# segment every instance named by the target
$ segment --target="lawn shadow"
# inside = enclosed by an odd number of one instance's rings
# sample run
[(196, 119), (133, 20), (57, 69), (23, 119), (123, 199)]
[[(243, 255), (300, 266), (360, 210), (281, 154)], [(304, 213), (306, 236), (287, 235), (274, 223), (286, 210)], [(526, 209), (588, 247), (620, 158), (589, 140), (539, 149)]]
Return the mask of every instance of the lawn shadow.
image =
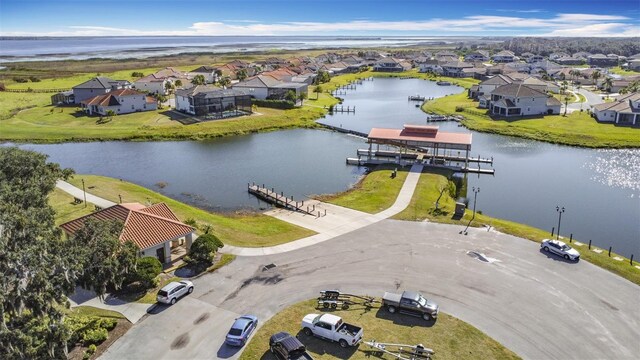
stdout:
[(539, 252), (545, 255), (546, 255), (546, 257), (555, 261), (563, 262), (569, 264), (577, 264), (579, 261), (568, 260), (561, 256), (550, 252), (546, 252), (543, 248), (539, 248)]
[(358, 350), (358, 346), (343, 348), (336, 342), (332, 342), (318, 338), (319, 337), (305, 335), (301, 329), (296, 335), (296, 336), (305, 346), (308, 352), (318, 356), (327, 354), (338, 359), (348, 359)]
[(376, 314), (376, 318), (393, 322), (393, 324), (410, 327), (430, 327), (435, 326), (436, 320), (425, 320), (421, 317), (405, 314), (395, 313), (391, 313), (385, 308), (381, 307)]
[(223, 343), (217, 352), (217, 356), (218, 358), (222, 358), (224, 359), (229, 358), (237, 354), (242, 348), (243, 347), (236, 347), (230, 346), (224, 343)]

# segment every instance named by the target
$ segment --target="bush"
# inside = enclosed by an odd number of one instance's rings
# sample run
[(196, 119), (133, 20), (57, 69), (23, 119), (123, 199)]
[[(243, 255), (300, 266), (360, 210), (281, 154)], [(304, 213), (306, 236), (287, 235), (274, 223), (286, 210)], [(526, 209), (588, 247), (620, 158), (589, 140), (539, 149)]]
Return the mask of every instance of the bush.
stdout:
[(268, 108), (283, 109), (291, 109), (295, 107), (295, 106), (294, 102), (290, 101), (282, 100), (270, 100), (252, 99), (252, 105), (254, 105)]
[(108, 332), (105, 328), (97, 327), (99, 328), (91, 329), (87, 330), (83, 335), (82, 340), (85, 345), (96, 344), (100, 344), (108, 338)]
[(464, 107), (459, 105), (455, 107), (455, 110), (456, 112), (460, 112), (464, 111)]
[(41, 81), (38, 77), (32, 76), (30, 76), (29, 79), (31, 82), (39, 82)]
[(144, 73), (135, 71), (131, 73), (131, 77), (137, 78), (144, 77)]
[(19, 77), (14, 77), (13, 80), (18, 83), (24, 83), (28, 82), (28, 79)]
[(89, 345), (87, 350), (84, 352), (83, 357), (84, 360), (88, 360), (96, 351), (97, 349), (96, 345), (92, 344), (90, 345)]
[(192, 218), (189, 218), (185, 220), (184, 223), (192, 227), (197, 229), (198, 227), (197, 221), (196, 220)]
[(154, 257), (144, 257), (137, 260), (136, 271), (135, 273), (134, 281), (138, 281), (147, 289), (154, 287), (156, 284), (156, 278), (162, 271), (162, 265), (158, 259)]
[(104, 329), (108, 330), (109, 331), (113, 330), (116, 326), (118, 322), (117, 319), (107, 318), (102, 318), (98, 321), (97, 326)]
[(220, 248), (224, 246), (222, 242), (215, 236), (211, 234), (204, 234), (197, 238), (193, 243), (190, 250), (189, 256), (185, 257), (185, 261), (193, 265), (200, 266), (208, 266), (212, 263), (215, 252)]

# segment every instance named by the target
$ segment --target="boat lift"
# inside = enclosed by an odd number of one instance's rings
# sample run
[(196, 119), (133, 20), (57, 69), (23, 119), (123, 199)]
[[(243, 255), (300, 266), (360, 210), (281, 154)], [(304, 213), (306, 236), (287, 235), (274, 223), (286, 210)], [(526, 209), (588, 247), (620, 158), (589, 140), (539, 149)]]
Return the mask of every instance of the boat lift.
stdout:
[(343, 293), (337, 290), (326, 290), (324, 291), (320, 291), (320, 297), (318, 297), (318, 305), (326, 309), (330, 308), (335, 309), (339, 306), (344, 310), (348, 309), (350, 305), (360, 304), (369, 307), (374, 303), (380, 302), (373, 297), (355, 295), (351, 294)]
[(431, 356), (435, 353), (434, 350), (425, 347), (421, 344), (415, 345), (384, 343), (380, 343), (374, 340), (370, 341), (364, 341), (365, 344), (374, 349), (382, 355), (382, 353), (390, 355), (399, 360), (418, 360), (431, 359)]

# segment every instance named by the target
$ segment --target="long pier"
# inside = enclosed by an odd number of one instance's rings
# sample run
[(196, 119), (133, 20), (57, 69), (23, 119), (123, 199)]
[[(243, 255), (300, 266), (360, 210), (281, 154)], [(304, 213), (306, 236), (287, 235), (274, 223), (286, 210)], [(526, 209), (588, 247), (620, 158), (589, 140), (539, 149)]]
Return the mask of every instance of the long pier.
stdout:
[(322, 123), (320, 121), (316, 123), (328, 129), (339, 132), (353, 135), (367, 139), (368, 135), (368, 134), (361, 132), (331, 125)]
[(277, 193), (273, 188), (269, 189), (263, 185), (261, 186), (254, 183), (248, 183), (248, 192), (263, 200), (264, 201), (274, 205), (277, 207), (281, 207), (290, 210), (300, 212), (311, 215), (314, 215), (315, 205), (311, 207), (307, 206), (305, 209), (304, 201), (295, 201), (293, 196), (289, 197), (285, 196), (283, 192)]
[[(399, 155), (401, 158), (414, 159), (418, 159), (421, 154), (425, 158), (433, 158), (443, 160), (458, 162), (480, 163), (493, 164), (493, 157), (489, 158), (482, 158), (479, 156), (466, 158), (462, 155), (442, 154), (432, 155), (425, 152), (415, 152), (403, 153), (399, 151), (389, 150), (371, 150), (371, 157), (378, 157), (397, 158)], [(357, 149), (357, 156), (369, 156), (369, 149)]]
[(411, 165), (418, 162), (423, 163), (424, 167), (446, 169), (456, 172), (495, 175), (495, 169), (484, 169), (479, 167), (459, 166), (454, 166), (443, 164), (424, 163), (420, 155), (415, 159), (409, 159), (397, 161), (390, 161), (390, 159), (385, 159), (349, 158), (346, 159), (346, 164), (360, 166), (373, 165), (388, 164)]

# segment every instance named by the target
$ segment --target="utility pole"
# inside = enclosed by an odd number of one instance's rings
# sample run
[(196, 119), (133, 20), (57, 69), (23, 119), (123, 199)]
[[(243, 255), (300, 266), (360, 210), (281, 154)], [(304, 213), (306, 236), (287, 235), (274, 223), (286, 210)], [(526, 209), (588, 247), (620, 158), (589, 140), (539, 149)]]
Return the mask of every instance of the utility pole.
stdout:
[(480, 191), (480, 190), (479, 186), (478, 188), (472, 187), (472, 191), (474, 192), (474, 199), (473, 210), (473, 214), (471, 219), (464, 230), (464, 231), (459, 232), (462, 234), (463, 232), (466, 236), (468, 228), (472, 222), (475, 218), (476, 210), (476, 205), (477, 195)]
[(81, 179), (83, 188), (84, 200), (84, 207), (88, 206), (87, 205), (86, 195), (85, 184), (84, 179)]

